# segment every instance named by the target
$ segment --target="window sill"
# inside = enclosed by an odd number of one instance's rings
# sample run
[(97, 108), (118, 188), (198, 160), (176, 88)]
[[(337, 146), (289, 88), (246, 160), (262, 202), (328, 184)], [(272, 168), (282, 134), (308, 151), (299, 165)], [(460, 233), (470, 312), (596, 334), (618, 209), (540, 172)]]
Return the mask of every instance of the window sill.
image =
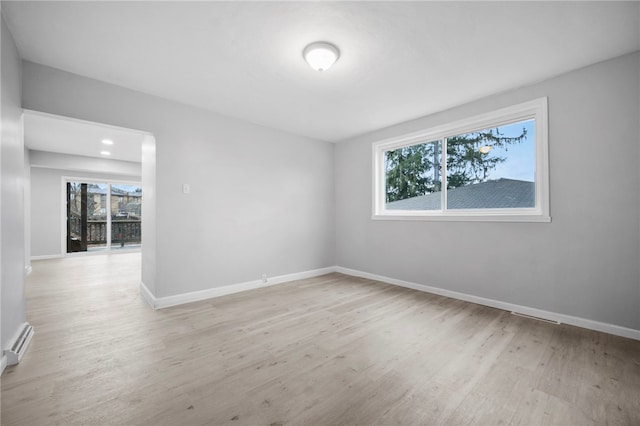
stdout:
[(385, 214), (373, 214), (371, 220), (396, 221), (434, 221), (439, 222), (443, 221), (462, 222), (519, 222), (542, 223), (551, 223), (551, 217), (546, 215), (515, 215), (511, 214), (497, 215), (478, 215), (466, 214), (444, 215), (440, 214), (429, 215), (421, 214), (407, 215)]

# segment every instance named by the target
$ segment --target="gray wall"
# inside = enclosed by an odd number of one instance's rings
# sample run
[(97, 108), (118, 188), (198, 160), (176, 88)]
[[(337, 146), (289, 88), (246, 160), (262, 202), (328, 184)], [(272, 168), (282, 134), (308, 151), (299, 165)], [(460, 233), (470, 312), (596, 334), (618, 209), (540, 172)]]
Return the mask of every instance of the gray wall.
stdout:
[[(569, 73), (537, 84), (500, 94), (466, 105), (349, 140), (336, 146), (336, 198), (337, 264), (344, 267), (416, 283), (636, 329), (640, 329), (639, 217), (640, 93), (640, 54), (635, 53)], [(549, 97), (550, 195), (552, 223), (484, 223), (392, 221), (371, 221), (372, 167), (372, 142), (445, 123), (543, 96)]]
[(13, 39), (2, 17), (0, 24), (1, 30), (1, 122), (2, 126), (1, 137), (1, 192), (0, 223), (1, 249), (0, 253), (1, 285), (1, 350), (6, 349), (21, 323), (26, 322), (26, 312), (24, 296), (25, 250), (24, 223), (24, 200), (25, 154), (22, 134), (21, 83), (21, 62)]
[(36, 167), (31, 167), (31, 257), (62, 256), (64, 253), (62, 248), (63, 218), (64, 199), (63, 194), (62, 177), (78, 177), (111, 180), (122, 180), (140, 182), (140, 176), (130, 176), (97, 171), (93, 172), (64, 170)]
[[(262, 273), (272, 276), (305, 271), (334, 265), (335, 231), (333, 169), (334, 145), (284, 133), (213, 113), (39, 65), (24, 62), (23, 106), (29, 109), (147, 131), (155, 135), (156, 187), (156, 283), (149, 285), (157, 298), (258, 279)], [(191, 183), (191, 194), (181, 194), (181, 183)], [(144, 233), (143, 258), (147, 244)], [(143, 160), (143, 183), (146, 187)]]
[[(142, 212), (142, 237), (143, 243), (141, 268), (142, 278), (147, 287), (152, 294), (156, 294), (157, 235), (157, 213), (156, 208), (157, 202), (156, 179), (156, 171), (155, 138), (150, 135), (146, 135), (143, 139), (141, 149), (143, 185), (144, 208)], [(152, 246), (152, 250), (147, 249)]]

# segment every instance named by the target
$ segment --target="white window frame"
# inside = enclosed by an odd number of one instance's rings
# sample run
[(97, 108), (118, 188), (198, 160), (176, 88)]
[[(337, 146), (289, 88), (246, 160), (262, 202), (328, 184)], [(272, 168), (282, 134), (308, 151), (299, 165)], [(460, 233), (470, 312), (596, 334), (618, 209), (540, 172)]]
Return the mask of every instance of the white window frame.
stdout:
[[(550, 222), (549, 195), (548, 115), (548, 99), (544, 97), (436, 127), (390, 139), (379, 141), (373, 144), (373, 209), (372, 220), (416, 220), (439, 221), (487, 221), (510, 222)], [(467, 209), (446, 209), (446, 138), (530, 119), (535, 119), (535, 208)], [(387, 210), (385, 199), (385, 152), (407, 146), (435, 141), (440, 139), (442, 146), (442, 201), (440, 210)]]

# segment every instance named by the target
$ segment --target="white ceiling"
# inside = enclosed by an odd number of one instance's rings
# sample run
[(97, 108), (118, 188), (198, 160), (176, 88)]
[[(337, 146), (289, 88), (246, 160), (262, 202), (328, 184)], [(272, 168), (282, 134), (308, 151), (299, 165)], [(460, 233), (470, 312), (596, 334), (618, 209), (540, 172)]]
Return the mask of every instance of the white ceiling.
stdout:
[[(244, 119), (259, 124), (318, 139), (337, 141), (441, 110), (640, 49), (640, 2), (217, 2), (3, 2), (2, 11), (24, 59)], [(341, 57), (331, 70), (320, 73), (309, 68), (302, 58), (302, 50), (308, 43), (319, 40), (329, 41), (341, 48)]]
[[(25, 144), (29, 149), (43, 151), (137, 162), (141, 162), (141, 145), (144, 137), (143, 133), (81, 120), (77, 120), (33, 111), (24, 111), (24, 136)], [(113, 140), (113, 145), (109, 146), (102, 144), (103, 139)], [(106, 150), (112, 154), (108, 156), (104, 156), (99, 153)]]

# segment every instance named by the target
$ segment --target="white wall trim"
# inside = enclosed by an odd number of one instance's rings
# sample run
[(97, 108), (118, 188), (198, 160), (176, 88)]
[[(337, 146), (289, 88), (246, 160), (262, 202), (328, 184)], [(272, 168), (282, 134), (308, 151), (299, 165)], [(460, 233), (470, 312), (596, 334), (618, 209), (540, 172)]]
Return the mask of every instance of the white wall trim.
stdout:
[(156, 301), (156, 299), (151, 292), (144, 283), (145, 282), (140, 281), (140, 293), (144, 301), (150, 305), (153, 309), (158, 309)]
[(496, 300), (481, 297), (444, 289), (405, 281), (356, 270), (337, 266), (334, 271), (344, 274), (379, 281), (390, 284), (461, 300), (522, 314), (593, 330), (637, 340), (640, 340), (640, 330), (634, 329), (587, 319), (543, 310)]
[(261, 280), (257, 280), (217, 287), (204, 290), (157, 298), (149, 290), (141, 281), (140, 286), (140, 291), (142, 296), (149, 305), (155, 309), (160, 309), (169, 307), (223, 296), (240, 292), (284, 283), (292, 281), (324, 275), (336, 271), (335, 267), (324, 268), (289, 274), (268, 278), (267, 283)]
[(4, 355), (3, 354), (1, 359), (0, 366), (0, 375), (2, 374), (7, 366), (7, 357)]
[(65, 256), (61, 254), (53, 254), (51, 255), (45, 255), (31, 256), (31, 259), (32, 261), (37, 260), (46, 260), (51, 259), (62, 258)]

